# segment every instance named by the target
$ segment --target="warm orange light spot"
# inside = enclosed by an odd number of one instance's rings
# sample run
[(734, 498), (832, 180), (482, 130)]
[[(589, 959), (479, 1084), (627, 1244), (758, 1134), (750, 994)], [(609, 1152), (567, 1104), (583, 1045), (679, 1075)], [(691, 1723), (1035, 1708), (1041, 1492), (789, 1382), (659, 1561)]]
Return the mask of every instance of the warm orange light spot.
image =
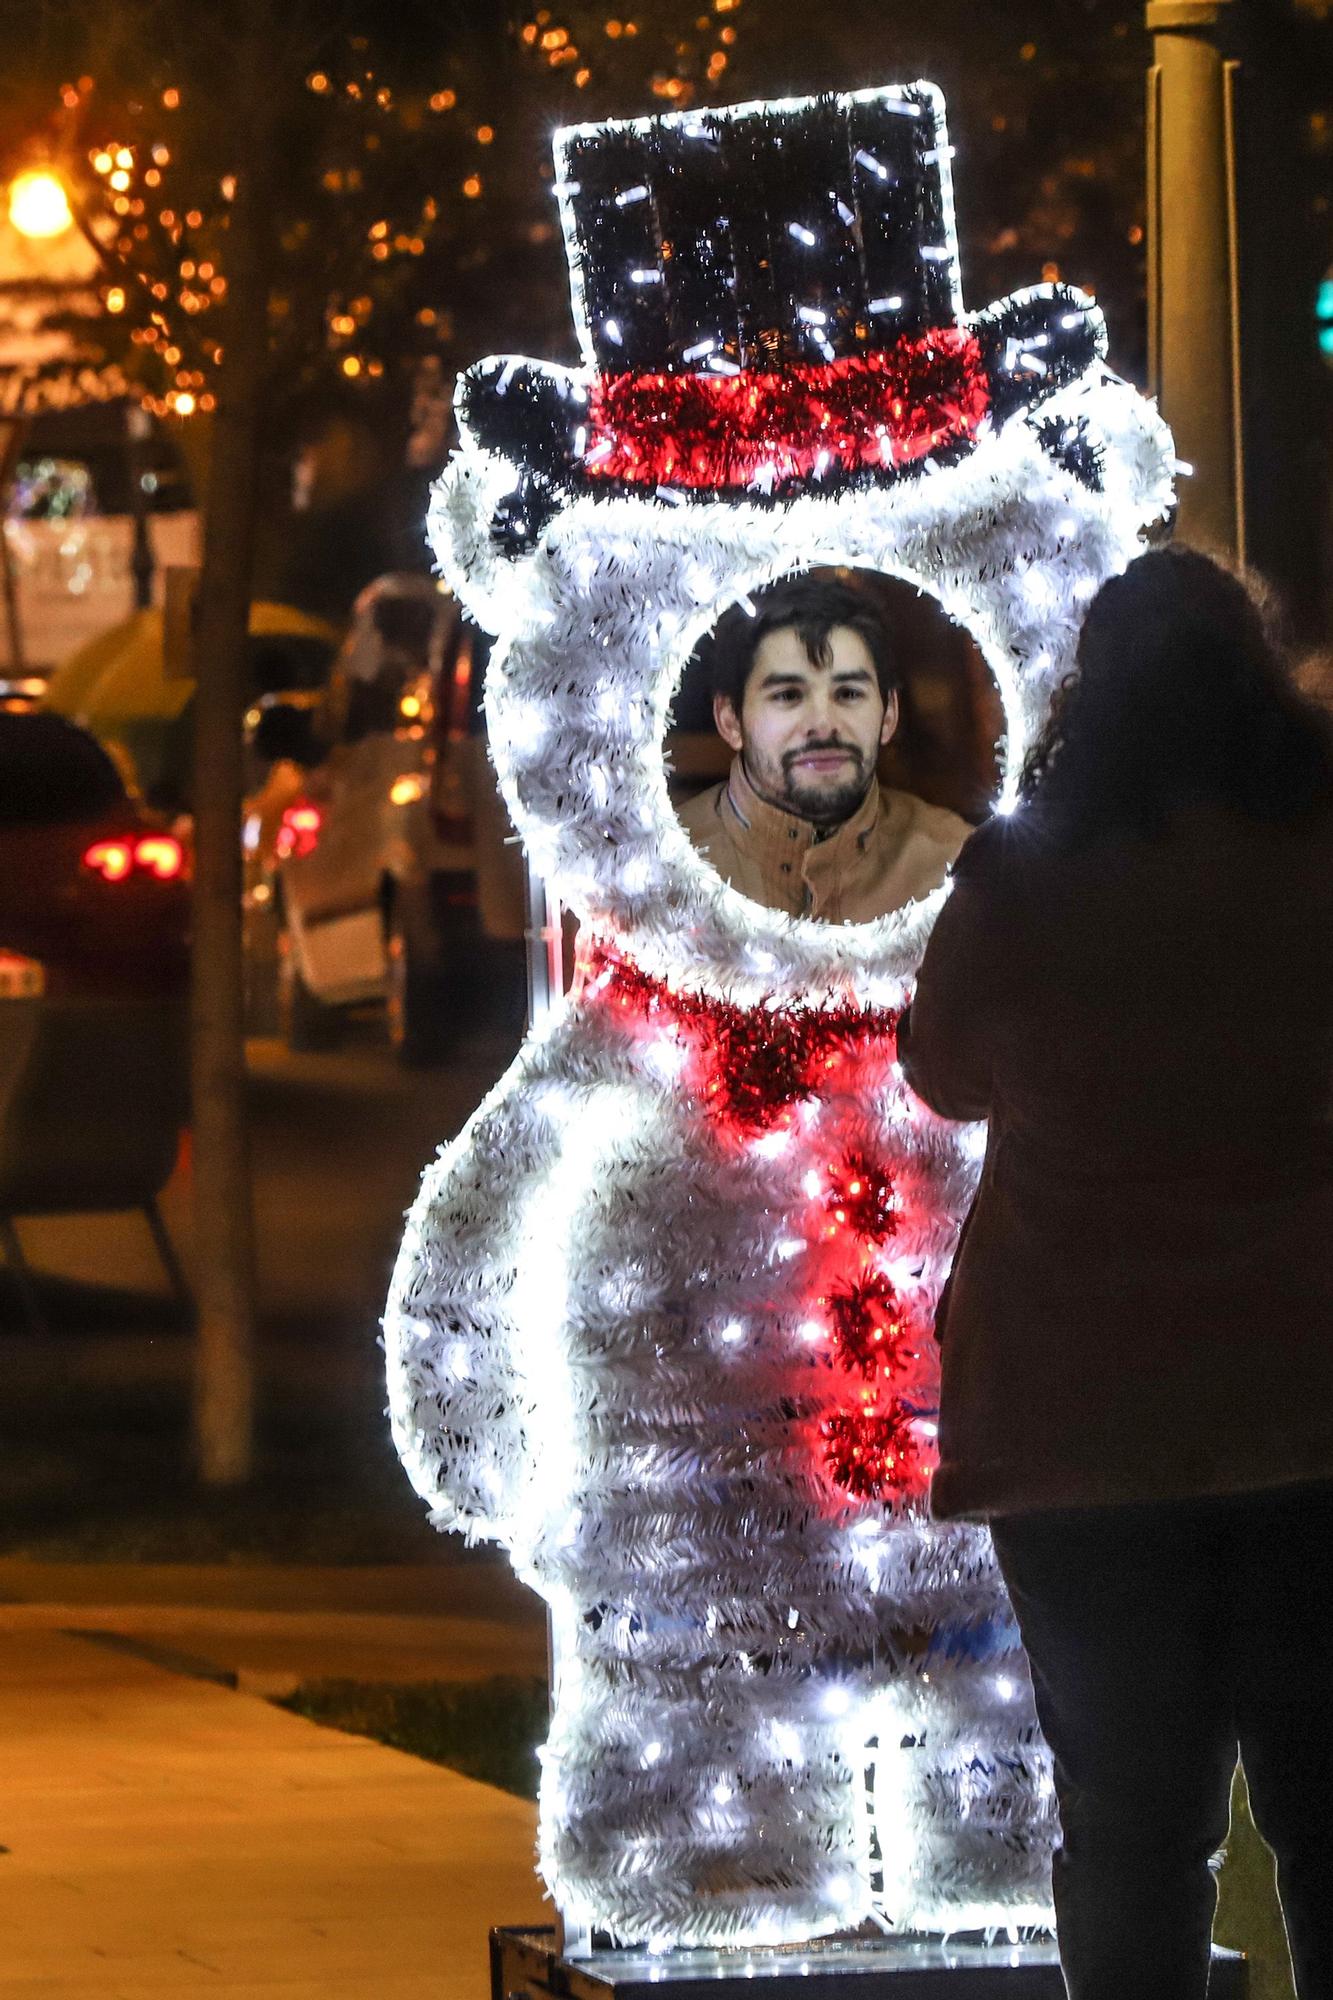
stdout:
[(474, 199), (480, 196), (483, 189), (483, 183), (480, 175), (474, 174), (467, 177), (462, 184), (462, 191), (467, 198)]
[(96, 172), (103, 175), (109, 173), (114, 165), (113, 157), (109, 152), (102, 150), (95, 153), (92, 157), (92, 164)]
[(174, 879), (181, 874), (184, 864), (184, 854), (181, 844), (173, 837), (166, 835), (153, 835), (138, 840), (134, 850), (134, 860), (139, 867), (151, 873), (159, 880)]
[(92, 844), (82, 856), (84, 866), (99, 874), (108, 882), (119, 882), (130, 874), (133, 864), (133, 852), (128, 842), (121, 840), (105, 840)]
[(43, 239), (57, 236), (70, 226), (72, 219), (66, 192), (58, 176), (49, 170), (32, 170), (16, 176), (10, 186), (8, 210), (10, 222), (19, 233), (31, 239)]
[(169, 399), (177, 415), (186, 418), (195, 412), (197, 405), (195, 394), (187, 391), (174, 392)]
[(112, 314), (118, 314), (124, 311), (126, 304), (126, 294), (123, 288), (119, 286), (113, 286), (108, 290), (105, 303), (107, 311)]
[(349, 377), (354, 378), (362, 372), (362, 363), (358, 356), (348, 355), (342, 361), (342, 372)]
[(162, 102), (165, 108), (170, 109), (180, 108), (181, 96), (180, 90), (174, 87), (168, 87), (162, 94)]
[(493, 141), (495, 136), (494, 128), (487, 123), (477, 127), (476, 136), (478, 143), (484, 146), (490, 145)]
[(454, 108), (457, 103), (457, 93), (451, 89), (446, 89), (437, 92), (432, 95), (429, 101), (431, 109), (438, 112)]

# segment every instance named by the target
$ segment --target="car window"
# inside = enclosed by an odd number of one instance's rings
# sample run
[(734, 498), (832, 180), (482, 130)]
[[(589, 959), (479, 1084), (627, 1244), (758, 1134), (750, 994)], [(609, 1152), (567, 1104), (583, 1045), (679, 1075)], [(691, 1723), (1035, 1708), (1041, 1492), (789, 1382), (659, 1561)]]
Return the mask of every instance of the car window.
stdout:
[(0, 712), (0, 827), (93, 821), (102, 817), (126, 801), (125, 787), (112, 760), (89, 733), (55, 714)]

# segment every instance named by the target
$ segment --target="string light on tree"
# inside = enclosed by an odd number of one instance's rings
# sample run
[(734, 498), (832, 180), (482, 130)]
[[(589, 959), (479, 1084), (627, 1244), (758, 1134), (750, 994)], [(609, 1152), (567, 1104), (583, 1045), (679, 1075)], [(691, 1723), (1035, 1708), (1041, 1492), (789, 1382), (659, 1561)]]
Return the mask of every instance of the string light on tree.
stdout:
[(690, 845), (670, 808), (662, 746), (674, 687), (692, 650), (728, 608), (799, 568), (867, 568), (916, 584), (970, 631), (996, 676), (1006, 719), (1002, 804), (1071, 657), (1085, 588), (1123, 567), (1171, 503), (1171, 442), (1151, 406), (1105, 370), (1100, 315), (1069, 287), (1041, 286), (969, 315), (962, 307), (948, 142), (939, 92), (919, 85), (570, 129), (557, 136), (556, 161), (582, 367), (494, 356), (460, 382), (461, 449), (435, 490), (430, 527), (445, 576), (497, 642), (486, 686), (491, 753), (530, 860), (580, 918), (577, 989), (530, 1033), (510, 1072), (426, 1174), (404, 1234), (385, 1321), (394, 1439), (438, 1525), (499, 1542), (550, 1606), (560, 1663), (541, 1791), (541, 1869), (568, 1921), (652, 1946), (795, 1942), (865, 1920), (938, 1930), (1048, 1922), (1053, 1803), (1018, 1642), (986, 1535), (927, 1519), (938, 1388), (931, 1316), (979, 1166), (975, 1134), (942, 1124), (908, 1097), (894, 1060), (894, 1029), (945, 889), (865, 926), (825, 925), (764, 910), (723, 884)]

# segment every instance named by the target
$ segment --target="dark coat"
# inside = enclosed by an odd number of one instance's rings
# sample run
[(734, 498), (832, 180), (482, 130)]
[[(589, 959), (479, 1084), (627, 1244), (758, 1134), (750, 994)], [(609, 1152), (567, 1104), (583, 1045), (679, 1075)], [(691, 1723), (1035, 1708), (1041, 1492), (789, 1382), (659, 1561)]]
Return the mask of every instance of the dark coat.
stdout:
[(1056, 840), (1036, 807), (978, 831), (959, 857), (955, 888), (934, 929), (899, 1043), (909, 1083), (942, 1116), (991, 1120), (985, 1164), (940, 1321), (944, 1374), (934, 1512), (949, 1519), (1253, 1489), (1333, 1475), (1333, 816), (1283, 829), (1191, 808), (1159, 840), (1119, 837), (1072, 849)]

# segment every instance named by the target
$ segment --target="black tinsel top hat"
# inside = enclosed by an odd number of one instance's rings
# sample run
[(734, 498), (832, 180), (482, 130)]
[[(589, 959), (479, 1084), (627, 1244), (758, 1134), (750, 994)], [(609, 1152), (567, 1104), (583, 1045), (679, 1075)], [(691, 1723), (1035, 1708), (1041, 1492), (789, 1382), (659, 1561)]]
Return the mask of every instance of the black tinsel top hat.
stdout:
[(876, 483), (966, 454), (984, 426), (1000, 422), (1074, 378), (1104, 352), (1104, 322), (1089, 298), (1071, 287), (1039, 286), (964, 317), (943, 100), (935, 85), (918, 84), (564, 129), (555, 140), (557, 179), (584, 371), (509, 357), (479, 363), (459, 378), (459, 426), (472, 441), (511, 460), (523, 473), (509, 506), (508, 533), (526, 540), (564, 496), (633, 492), (670, 498), (780, 499), (850, 483)]

